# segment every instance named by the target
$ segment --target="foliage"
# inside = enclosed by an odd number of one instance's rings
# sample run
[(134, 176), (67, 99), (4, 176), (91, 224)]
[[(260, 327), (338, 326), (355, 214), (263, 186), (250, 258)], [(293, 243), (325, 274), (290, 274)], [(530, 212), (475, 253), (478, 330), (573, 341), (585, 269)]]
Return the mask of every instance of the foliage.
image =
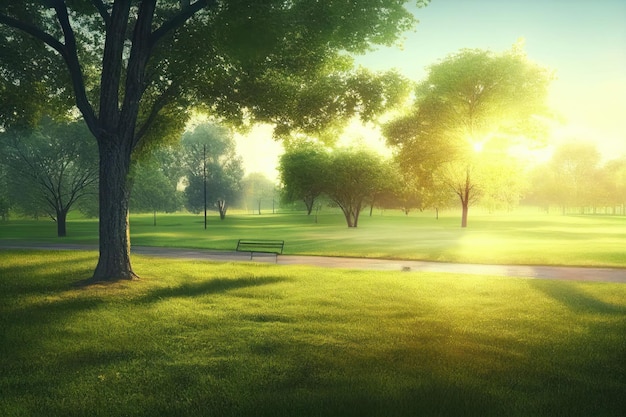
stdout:
[(2, 156), (7, 172), (11, 200), (26, 213), (35, 215), (45, 213), (57, 222), (59, 238), (66, 236), (66, 216), (75, 203), (86, 196), (94, 195), (98, 178), (97, 169), (97, 153), (95, 142), (90, 138), (90, 134), (82, 122), (61, 123), (46, 119), (35, 130), (29, 131), (12, 129), (1, 134), (1, 144)]
[(330, 174), (326, 171), (329, 167), (328, 161), (329, 155), (325, 148), (319, 144), (308, 141), (299, 141), (289, 145), (280, 157), (278, 169), (280, 173), (280, 177), (282, 186), (281, 191), (281, 200), (286, 203), (302, 200), (306, 207), (308, 216), (310, 215), (316, 202), (323, 193), (325, 177)]
[[(24, 31), (16, 31), (5, 24), (6, 16), (0, 16), (0, 95), (0, 127), (13, 127), (23, 129), (35, 127), (42, 116), (53, 116), (64, 115), (65, 109), (71, 108), (73, 100), (70, 81), (62, 61), (58, 59), (57, 53), (45, 44)], [(37, 18), (28, 16), (42, 7), (34, 2), (7, 2), (0, 5), (0, 14), (10, 13), (18, 19), (32, 21), (32, 23), (44, 25), (43, 16)]]
[(367, 117), (393, 103), (397, 96), (397, 74), (371, 74), (353, 69), (349, 54), (363, 53), (374, 45), (389, 45), (417, 22), (405, 6), (406, 1), (314, 2), (308, 0), (286, 1), (280, 0), (252, 1), (182, 0), (178, 2), (158, 2), (154, 0), (135, 2), (119, 0), (84, 2), (58, 0), (43, 2), (32, 0), (19, 2), (3, 2), (0, 8), (0, 52), (11, 52), (10, 59), (0, 61), (1, 124), (9, 125), (42, 112), (48, 102), (61, 112), (71, 109), (70, 102), (75, 105), (98, 142), (100, 161), (100, 256), (93, 276), (94, 280), (132, 279), (136, 276), (131, 267), (128, 222), (131, 161), (160, 143), (177, 138), (189, 117), (189, 108), (198, 108), (236, 124), (265, 121), (276, 125), (278, 135), (297, 129), (318, 132), (344, 118), (357, 114)]
[(182, 156), (186, 186), (185, 190), (186, 208), (193, 213), (200, 213), (205, 207), (205, 190), (208, 207), (217, 209), (223, 221), (225, 217), (227, 209), (237, 198), (240, 192), (243, 175), (242, 159), (236, 154), (236, 148), (232, 131), (222, 126), (211, 124), (203, 124), (195, 127), (193, 131), (185, 132), (182, 138)]
[(531, 173), (532, 191), (528, 198), (531, 202), (545, 206), (556, 205), (560, 207), (564, 213), (571, 209), (583, 214), (586, 208), (611, 207), (622, 206), (626, 201), (625, 187), (626, 183), (626, 159), (622, 158), (610, 160), (603, 164), (597, 146), (593, 143), (580, 140), (570, 140), (557, 147), (550, 160), (545, 164), (539, 166)]
[[(486, 184), (478, 181), (496, 177), (486, 161), (490, 159), (502, 166), (509, 147), (522, 138), (540, 139), (545, 132), (543, 118), (551, 116), (546, 106), (547, 88), (552, 77), (550, 73), (527, 59), (519, 43), (509, 51), (499, 54), (481, 50), (463, 50), (430, 67), (427, 78), (417, 86), (415, 103), (411, 111), (386, 125), (384, 130), (389, 144), (397, 148), (398, 159), (405, 172), (419, 178), (418, 182), (431, 187), (443, 183), (459, 197), (463, 209), (462, 226), (466, 227), (468, 207), (485, 195), (484, 189), (491, 188), (490, 197), (499, 196), (494, 184)], [(506, 180), (502, 186), (513, 186), (518, 181)], [(498, 175), (504, 174), (505, 170), (498, 168)], [(509, 203), (516, 198), (506, 197)], [(513, 177), (519, 173), (509, 172)]]
[(272, 201), (272, 208), (275, 210), (276, 184), (261, 173), (256, 172), (246, 175), (243, 179), (241, 185), (241, 199), (244, 207), (248, 210), (257, 210), (257, 214), (262, 214), (263, 202)]
[(408, 195), (402, 193), (408, 189), (408, 185), (405, 181), (395, 161), (384, 159), (379, 157), (379, 165), (373, 168), (378, 170), (377, 174), (377, 183), (368, 201), (370, 208), (370, 216), (372, 215), (374, 206), (385, 209), (405, 209), (406, 204), (412, 199), (402, 199)]
[(0, 220), (4, 221), (8, 220), (9, 215), (11, 208), (11, 199), (9, 195), (8, 174), (8, 170), (7, 166), (3, 162), (0, 157)]
[(614, 205), (621, 205), (623, 210), (626, 210), (626, 156), (621, 157), (607, 162), (604, 167), (604, 174), (603, 178), (607, 180), (609, 185), (608, 186), (609, 194), (611, 198), (610, 203)]
[(135, 164), (133, 168), (133, 191), (130, 202), (132, 211), (137, 212), (154, 212), (154, 223), (156, 226), (156, 212), (174, 212), (178, 210), (182, 207), (182, 200), (180, 194), (177, 190), (178, 181), (180, 177), (180, 169), (174, 169), (173, 165), (178, 156), (176, 151), (171, 148), (163, 148), (154, 153), (152, 157), (143, 160)]
[(389, 179), (386, 175), (386, 164), (379, 155), (367, 150), (345, 148), (347, 149), (337, 149), (332, 152), (328, 161), (328, 168), (324, 171), (328, 174), (324, 178), (324, 192), (343, 212), (348, 228), (357, 227), (360, 214), (366, 203), (371, 201), (387, 187)]

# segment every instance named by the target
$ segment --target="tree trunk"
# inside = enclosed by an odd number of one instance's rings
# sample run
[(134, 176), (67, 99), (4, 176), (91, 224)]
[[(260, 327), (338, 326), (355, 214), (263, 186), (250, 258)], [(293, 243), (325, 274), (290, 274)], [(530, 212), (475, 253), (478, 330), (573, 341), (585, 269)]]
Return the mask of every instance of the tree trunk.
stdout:
[(128, 176), (130, 168), (130, 152), (112, 138), (99, 140), (100, 149), (99, 212), (99, 259), (91, 281), (104, 281), (131, 280), (137, 278), (131, 267), (130, 256), (129, 203), (129, 197)]
[(342, 210), (347, 223), (348, 228), (350, 228), (354, 227), (351, 210), (342, 207)]
[(226, 201), (224, 200), (218, 200), (217, 204), (220, 217), (220, 220), (224, 220), (225, 218), (227, 208)]
[(466, 179), (465, 187), (463, 191), (460, 195), (462, 206), (462, 222), (461, 227), (466, 229), (468, 218), (469, 205), (471, 194), (471, 189), (469, 175), (469, 170)]
[(469, 206), (468, 201), (462, 201), (462, 222), (461, 226), (462, 228), (466, 228), (467, 227), (468, 213)]
[(358, 220), (360, 212), (360, 208), (345, 207), (341, 207), (342, 210), (346, 219), (347, 224), (348, 228), (356, 228), (358, 225)]
[(157, 215), (156, 215), (157, 213), (155, 209), (153, 212), (153, 226), (156, 226), (157, 224)]
[(57, 230), (57, 236), (60, 237), (66, 237), (67, 233), (66, 232), (66, 223), (67, 211), (63, 210), (59, 210), (56, 214)]
[(311, 215), (313, 208), (315, 200), (314, 198), (306, 197), (303, 200), (307, 209), (307, 214), (308, 216)]
[(354, 227), (354, 223), (352, 223), (352, 215), (349, 213), (344, 213), (346, 217), (346, 222), (348, 225), (348, 227)]

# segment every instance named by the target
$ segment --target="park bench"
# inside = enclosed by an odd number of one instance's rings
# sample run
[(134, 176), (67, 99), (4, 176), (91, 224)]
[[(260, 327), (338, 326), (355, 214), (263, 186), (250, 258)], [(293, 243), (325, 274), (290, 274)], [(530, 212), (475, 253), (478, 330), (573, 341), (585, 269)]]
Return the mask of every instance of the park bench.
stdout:
[(254, 253), (266, 253), (275, 255), (275, 262), (277, 262), (278, 255), (283, 253), (284, 245), (284, 240), (265, 240), (243, 239), (239, 239), (237, 244), (236, 251), (239, 252), (250, 252), (250, 258), (252, 261)]

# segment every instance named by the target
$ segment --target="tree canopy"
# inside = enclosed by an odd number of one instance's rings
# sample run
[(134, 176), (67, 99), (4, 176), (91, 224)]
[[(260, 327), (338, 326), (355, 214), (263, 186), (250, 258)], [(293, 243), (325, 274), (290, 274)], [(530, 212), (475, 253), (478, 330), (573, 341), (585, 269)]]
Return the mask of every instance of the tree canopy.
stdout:
[(282, 187), (281, 192), (281, 197), (284, 202), (288, 203), (300, 200), (304, 202), (309, 216), (312, 212), (315, 202), (324, 191), (324, 185), (325, 177), (329, 174), (325, 171), (329, 167), (328, 162), (329, 157), (328, 153), (321, 144), (309, 141), (299, 141), (289, 145), (284, 153), (280, 156), (278, 169), (280, 174)]
[[(416, 87), (414, 107), (406, 114), (387, 124), (384, 130), (389, 144), (397, 148), (398, 159), (405, 172), (424, 178), (421, 183), (433, 185), (440, 183), (446, 184), (459, 198), (463, 209), (462, 226), (467, 226), (468, 205), (480, 198), (488, 186), (483, 182), (496, 177), (487, 173), (498, 161), (502, 162), (507, 156), (508, 148), (519, 140), (538, 140), (545, 132), (544, 118), (552, 116), (546, 105), (548, 87), (553, 75), (547, 70), (528, 60), (519, 42), (511, 50), (498, 54), (482, 50), (462, 50), (431, 66), (427, 78)], [(503, 175), (506, 170), (498, 169), (499, 175)]]
[(182, 175), (182, 169), (178, 166), (180, 153), (177, 148), (168, 146), (159, 149), (155, 152), (134, 164), (132, 172), (133, 190), (130, 202), (131, 210), (135, 212), (153, 212), (153, 225), (156, 226), (156, 212), (173, 212), (182, 208), (182, 198), (177, 188), (179, 180)]
[(267, 202), (271, 201), (274, 209), (275, 205), (276, 184), (261, 172), (252, 172), (244, 177), (241, 183), (241, 202), (246, 209), (252, 211), (257, 210), (257, 214), (261, 215), (264, 201), (266, 203), (264, 207), (267, 207)]
[(217, 209), (222, 221), (225, 217), (227, 209), (238, 197), (244, 172), (241, 159), (236, 153), (236, 149), (232, 131), (224, 127), (207, 123), (197, 126), (193, 131), (185, 132), (182, 138), (182, 164), (185, 169), (184, 175), (187, 183), (185, 188), (186, 206), (189, 211), (198, 213), (205, 208), (205, 196), (208, 207)]
[(327, 149), (318, 142), (303, 141), (295, 143), (288, 147), (280, 159), (279, 168), (282, 187), (282, 196), (285, 201), (290, 202), (298, 200), (304, 201), (307, 209), (307, 214), (311, 214), (315, 201), (324, 196), (329, 198), (333, 204), (342, 210), (348, 227), (357, 227), (361, 211), (368, 204), (378, 204), (382, 206), (395, 205), (400, 186), (399, 174), (393, 165), (378, 154), (366, 149), (345, 148)]
[(559, 206), (564, 214), (572, 210), (577, 213), (584, 213), (586, 208), (590, 208), (595, 211), (599, 207), (611, 207), (614, 213), (617, 206), (622, 206), (622, 211), (626, 200), (626, 157), (605, 161), (594, 142), (571, 138), (557, 146), (550, 160), (536, 167), (531, 174), (531, 192), (528, 197), (528, 201), (548, 208), (552, 205)]
[(87, 2), (56, 0), (4, 2), (0, 5), (0, 50), (6, 59), (0, 60), (0, 125), (26, 122), (52, 107), (59, 112), (76, 106), (97, 141), (100, 159), (99, 181), (100, 255), (92, 280), (132, 279), (135, 275), (130, 264), (130, 238), (128, 222), (129, 178), (131, 161), (140, 151), (150, 148), (154, 142), (178, 137), (189, 115), (189, 108), (200, 108), (233, 123), (264, 121), (275, 124), (279, 135), (294, 129), (319, 132), (327, 126), (353, 114), (368, 116), (393, 102), (397, 95), (397, 74), (375, 74), (354, 70), (349, 54), (365, 52), (374, 44), (393, 44), (401, 33), (415, 25), (415, 19), (404, 7), (406, 1), (387, 0), (337, 1), (281, 0), (250, 1), (194, 0), (166, 1), (94, 0)]

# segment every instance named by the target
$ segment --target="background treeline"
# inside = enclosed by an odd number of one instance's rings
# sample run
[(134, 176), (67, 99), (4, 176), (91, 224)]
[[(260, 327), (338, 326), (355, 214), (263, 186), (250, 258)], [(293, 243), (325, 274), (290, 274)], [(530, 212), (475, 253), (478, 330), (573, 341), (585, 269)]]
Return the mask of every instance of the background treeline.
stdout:
[[(148, 212), (155, 213), (186, 210), (192, 213), (201, 213), (205, 207), (225, 218), (228, 208), (234, 206), (257, 212), (271, 205), (275, 195), (275, 184), (261, 174), (255, 173), (245, 176), (241, 159), (236, 153), (232, 130), (206, 122), (187, 132), (174, 144), (160, 147), (145, 153), (134, 162), (131, 174), (132, 188), (130, 206), (132, 212)], [(98, 217), (98, 185), (99, 171), (96, 145), (82, 121), (55, 121), (45, 118), (35, 129), (9, 129), (0, 134), (0, 215), (6, 220), (10, 213), (37, 218), (43, 216), (52, 218), (59, 226), (58, 235), (64, 237), (67, 213), (73, 208), (90, 217)]]
[(626, 156), (619, 157), (604, 161), (594, 143), (579, 140), (566, 142), (556, 149), (549, 161), (536, 167), (529, 175), (530, 185), (525, 202), (529, 204), (541, 206), (548, 210), (552, 207), (561, 210), (563, 214), (571, 213), (580, 214), (615, 214), (626, 215)]
[[(133, 184), (130, 205), (131, 212), (152, 212), (156, 224), (158, 212), (186, 211), (199, 214), (206, 208), (223, 219), (230, 207), (261, 214), (279, 209), (306, 210), (309, 215), (329, 206), (338, 208), (344, 214), (348, 227), (357, 227), (360, 214), (365, 210), (396, 209), (408, 214), (413, 210), (438, 210), (458, 207), (461, 201), (458, 191), (448, 179), (454, 174), (451, 167), (439, 177), (406, 169), (398, 155), (387, 158), (365, 148), (334, 148), (312, 140), (291, 141), (279, 161), (280, 180), (278, 185), (260, 173), (245, 174), (241, 158), (237, 155), (232, 130), (216, 124), (204, 123), (187, 132), (174, 144), (156, 149), (135, 161), (131, 175)], [(98, 216), (98, 166), (95, 146), (82, 122), (60, 122), (45, 118), (35, 129), (6, 131), (1, 134), (0, 183), (0, 214), (5, 221), (11, 213), (34, 217), (48, 216), (57, 222), (59, 237), (66, 234), (65, 220), (70, 209), (77, 209), (87, 216)], [(593, 142), (570, 140), (556, 148), (547, 163), (535, 164), (511, 158), (504, 163), (480, 161), (481, 171), (474, 169), (471, 181), (473, 200), (469, 203), (491, 210), (511, 210), (520, 204), (532, 205), (566, 214), (626, 214), (626, 156), (604, 161)]]

